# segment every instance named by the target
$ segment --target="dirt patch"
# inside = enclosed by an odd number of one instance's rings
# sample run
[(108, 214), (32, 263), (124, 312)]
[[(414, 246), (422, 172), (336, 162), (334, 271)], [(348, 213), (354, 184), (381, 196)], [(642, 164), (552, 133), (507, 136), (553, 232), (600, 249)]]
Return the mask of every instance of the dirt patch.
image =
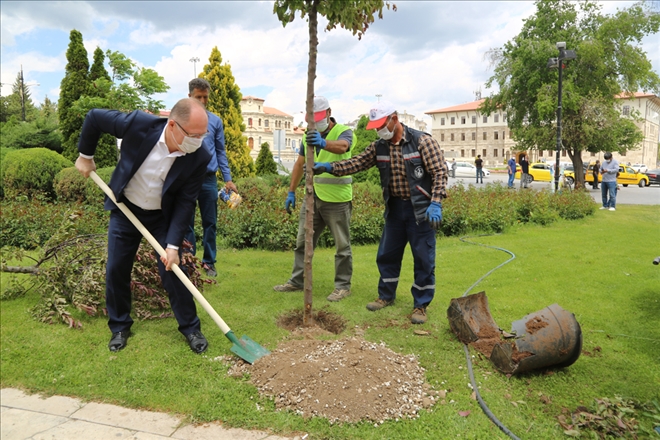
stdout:
[(526, 329), (529, 334), (533, 334), (537, 331), (548, 326), (548, 322), (547, 322), (543, 320), (539, 317), (533, 317), (525, 323), (525, 325)]
[[(339, 334), (346, 328), (346, 320), (340, 315), (322, 309), (311, 313), (312, 315), (313, 325), (306, 328), (309, 329), (319, 328), (334, 334)], [(282, 315), (277, 321), (277, 325), (280, 327), (290, 331), (296, 331), (296, 329), (302, 328), (304, 323), (304, 314), (303, 310), (293, 310)]]
[(323, 417), (334, 423), (366, 420), (378, 424), (387, 419), (417, 418), (421, 409), (431, 407), (438, 399), (438, 393), (426, 383), (424, 371), (414, 355), (400, 355), (387, 348), (384, 343), (371, 343), (358, 336), (337, 340), (318, 340), (303, 336), (310, 333), (309, 329), (299, 329), (296, 337), (304, 338), (285, 341), (279, 348), (251, 365), (240, 361), (230, 368), (229, 375), (242, 376), (247, 373), (262, 395), (273, 398), (277, 409), (293, 411), (304, 417)]

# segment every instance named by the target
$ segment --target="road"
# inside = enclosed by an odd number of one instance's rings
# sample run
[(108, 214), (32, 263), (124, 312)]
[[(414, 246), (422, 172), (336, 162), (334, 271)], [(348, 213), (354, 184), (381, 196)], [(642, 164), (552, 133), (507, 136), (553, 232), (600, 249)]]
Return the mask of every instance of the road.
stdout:
[[(643, 188), (636, 186), (621, 187), (617, 197), (617, 204), (657, 205), (660, 205), (660, 186), (656, 185)], [(492, 183), (499, 182), (505, 186), (507, 183), (507, 176), (503, 173), (491, 173), (490, 177), (484, 178), (484, 183)], [(460, 181), (465, 185), (473, 185), (475, 179), (469, 178), (449, 178), (449, 186), (454, 185)], [(534, 182), (530, 185), (533, 189), (540, 190), (544, 188), (551, 189), (554, 187), (554, 182)], [(587, 188), (590, 194), (597, 203), (602, 203), (601, 189), (593, 190), (589, 184)], [(284, 161), (283, 164), (289, 171), (292, 169), (294, 162)], [(515, 188), (519, 188), (520, 180), (515, 180)]]

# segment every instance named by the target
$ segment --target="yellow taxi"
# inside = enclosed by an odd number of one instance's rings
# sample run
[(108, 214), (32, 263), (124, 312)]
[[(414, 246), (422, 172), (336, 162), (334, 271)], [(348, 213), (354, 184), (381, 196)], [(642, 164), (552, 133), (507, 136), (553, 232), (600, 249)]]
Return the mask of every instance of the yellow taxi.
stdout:
[[(632, 167), (621, 164), (619, 166), (619, 173), (616, 179), (617, 183), (625, 187), (631, 184), (641, 187), (649, 186), (649, 179), (647, 175), (634, 170)], [(589, 183), (592, 184), (594, 179), (593, 174), (594, 163), (590, 163), (585, 174), (585, 183)], [(566, 180), (570, 180), (571, 185), (574, 181), (574, 172), (565, 171)], [(602, 182), (602, 175), (598, 173), (598, 182)]]
[[(529, 165), (529, 181), (530, 183), (534, 181), (548, 182), (552, 182), (551, 171), (551, 164), (543, 163), (533, 163)], [(515, 179), (520, 179), (521, 175), (521, 168), (517, 164), (516, 169)]]

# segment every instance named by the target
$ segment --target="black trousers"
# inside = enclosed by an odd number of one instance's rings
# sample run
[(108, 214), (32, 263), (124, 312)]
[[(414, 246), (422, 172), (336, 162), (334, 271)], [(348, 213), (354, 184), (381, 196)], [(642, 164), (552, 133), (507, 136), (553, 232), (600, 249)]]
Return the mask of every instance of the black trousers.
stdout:
[[(130, 291), (131, 273), (136, 253), (142, 238), (142, 234), (119, 209), (111, 210), (108, 234), (108, 257), (106, 269), (106, 303), (109, 319), (108, 325), (112, 333), (129, 330), (134, 320), (130, 317), (132, 296)], [(197, 315), (195, 303), (191, 293), (172, 271), (166, 271), (164, 265), (158, 260), (158, 266), (162, 282), (168, 294), (170, 305), (177, 321), (179, 330), (184, 336), (201, 329), (201, 325)], [(130, 203), (125, 203), (129, 208), (161, 245), (165, 248), (167, 244), (165, 242), (168, 226), (165, 221), (161, 210), (144, 210)]]

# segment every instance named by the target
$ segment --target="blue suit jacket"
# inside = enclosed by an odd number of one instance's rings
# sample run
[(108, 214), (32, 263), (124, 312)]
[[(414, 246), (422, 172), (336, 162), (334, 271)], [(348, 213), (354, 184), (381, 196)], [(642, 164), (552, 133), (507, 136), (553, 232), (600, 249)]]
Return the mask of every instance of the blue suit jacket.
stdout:
[[(108, 133), (122, 140), (120, 159), (113, 173), (109, 185), (119, 203), (127, 200), (124, 194), (124, 189), (158, 141), (168, 120), (139, 111), (134, 111), (128, 114), (113, 110), (92, 109), (88, 113), (83, 124), (78, 149), (81, 154), (94, 155), (101, 133)], [(196, 152), (176, 158), (172, 167), (167, 175), (163, 186), (161, 207), (164, 216), (169, 225), (166, 240), (167, 244), (181, 246), (185, 233), (189, 226), (206, 169), (211, 157), (206, 149), (200, 147)], [(105, 209), (109, 210), (118, 209), (114, 203), (106, 197)]]

